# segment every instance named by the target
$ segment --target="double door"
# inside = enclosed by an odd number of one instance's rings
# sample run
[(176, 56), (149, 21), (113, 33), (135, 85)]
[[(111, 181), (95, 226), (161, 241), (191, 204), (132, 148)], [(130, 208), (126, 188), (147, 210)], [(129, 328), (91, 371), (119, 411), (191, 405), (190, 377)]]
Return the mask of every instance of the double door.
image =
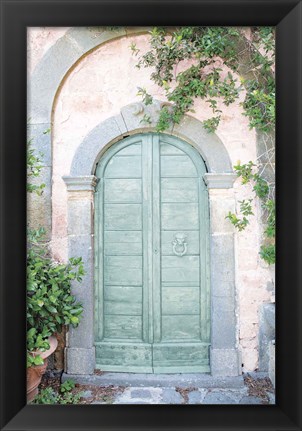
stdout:
[(208, 260), (208, 205), (207, 190), (203, 180), (205, 165), (198, 152), (190, 145), (171, 136), (149, 133), (129, 137), (112, 146), (101, 159), (96, 170), (96, 175), (99, 179), (95, 202), (95, 277), (96, 283), (95, 320), (96, 367), (106, 371), (144, 372), (153, 373), (168, 372), (209, 372), (210, 316)]

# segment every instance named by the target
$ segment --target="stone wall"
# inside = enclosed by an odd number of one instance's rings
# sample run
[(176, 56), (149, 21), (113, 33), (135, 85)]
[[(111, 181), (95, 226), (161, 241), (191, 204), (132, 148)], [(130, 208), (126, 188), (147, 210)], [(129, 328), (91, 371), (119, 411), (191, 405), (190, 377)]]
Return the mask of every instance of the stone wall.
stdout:
[[(72, 29), (52, 28), (37, 28), (28, 30), (29, 73), (30, 95), (36, 91), (31, 78), (37, 76), (47, 77), (50, 71), (44, 75), (39, 69), (47, 62), (58, 43), (64, 49), (64, 41), (68, 40), (73, 48), (71, 67), (66, 71), (62, 69), (62, 78), (53, 95), (52, 104), (49, 108), (51, 114), (50, 123), (45, 122), (38, 111), (30, 120), (33, 125), (34, 145), (45, 153), (43, 179), (47, 182), (46, 192), (42, 200), (34, 199), (29, 206), (29, 218), (35, 223), (46, 224), (51, 232), (51, 244), (53, 256), (58, 260), (66, 261), (68, 251), (67, 212), (67, 191), (62, 177), (70, 174), (71, 165), (74, 154), (88, 133), (101, 122), (119, 113), (122, 107), (141, 100), (137, 95), (137, 87), (145, 87), (155, 99), (165, 101), (164, 92), (150, 81), (151, 70), (135, 68), (138, 59), (131, 54), (130, 45), (133, 41), (142, 52), (148, 48), (149, 35), (141, 33), (144, 29), (118, 30), (114, 39), (108, 40), (108, 32), (103, 29), (89, 29), (89, 32), (82, 32), (82, 40)], [(259, 365), (259, 344), (258, 340), (259, 324), (259, 306), (271, 301), (272, 275), (266, 264), (261, 260), (258, 253), (261, 239), (261, 216), (258, 201), (254, 210), (255, 216), (245, 231), (239, 233), (235, 231), (235, 254), (237, 334), (237, 342), (242, 354), (243, 371), (254, 371)], [(245, 96), (242, 92), (240, 100), (228, 107), (222, 105), (217, 107), (223, 111), (221, 122), (216, 133), (225, 146), (232, 164), (243, 163), (256, 159), (258, 153), (256, 132), (249, 129), (247, 118), (243, 116), (240, 104)], [(236, 180), (233, 191), (238, 209), (240, 200), (250, 198), (251, 186), (241, 186), (240, 181)], [(190, 115), (201, 121), (212, 116), (211, 110), (202, 100), (195, 104), (195, 112)], [(215, 201), (220, 199), (219, 190), (213, 190), (211, 216), (215, 219)], [(227, 219), (220, 228), (227, 233), (230, 227)], [(51, 125), (51, 135), (43, 135), (43, 131)], [(224, 211), (226, 215), (230, 209), (226, 199)], [(34, 95), (29, 100), (29, 104), (34, 104)], [(91, 49), (94, 40), (95, 47), (99, 43), (95, 49)]]

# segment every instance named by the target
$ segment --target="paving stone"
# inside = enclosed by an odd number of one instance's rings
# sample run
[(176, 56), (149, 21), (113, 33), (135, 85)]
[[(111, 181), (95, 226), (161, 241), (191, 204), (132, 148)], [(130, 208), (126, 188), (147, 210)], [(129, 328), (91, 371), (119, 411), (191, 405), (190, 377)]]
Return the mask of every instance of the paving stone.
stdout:
[(84, 398), (88, 398), (93, 396), (91, 391), (89, 390), (85, 391), (82, 392), (82, 397)]
[(162, 389), (160, 388), (148, 387), (148, 389), (135, 387), (136, 388), (128, 388), (121, 394), (117, 395), (114, 401), (114, 404), (139, 404), (143, 403), (152, 404), (160, 404), (161, 400)]
[(205, 397), (202, 403), (203, 404), (235, 404), (235, 402), (228, 396), (224, 393), (220, 392), (209, 392)]
[(163, 391), (162, 396), (162, 400), (164, 404), (182, 404), (184, 400), (182, 396), (177, 392), (176, 392), (174, 388), (164, 388)]
[(232, 404), (238, 404), (243, 397), (247, 395), (247, 388), (245, 388), (241, 390), (233, 390), (219, 389), (215, 389), (210, 392), (213, 394), (220, 394), (226, 397), (230, 398)]
[(141, 389), (131, 390), (131, 398), (151, 398), (151, 392), (149, 390)]
[(269, 404), (276, 404), (275, 398), (275, 394), (273, 393), (267, 392), (267, 393), (269, 400)]
[(193, 391), (189, 393), (188, 394), (188, 404), (201, 404), (202, 398), (202, 393), (200, 391), (196, 390), (197, 391)]
[(260, 398), (253, 396), (244, 396), (239, 403), (240, 404), (262, 404), (262, 400)]

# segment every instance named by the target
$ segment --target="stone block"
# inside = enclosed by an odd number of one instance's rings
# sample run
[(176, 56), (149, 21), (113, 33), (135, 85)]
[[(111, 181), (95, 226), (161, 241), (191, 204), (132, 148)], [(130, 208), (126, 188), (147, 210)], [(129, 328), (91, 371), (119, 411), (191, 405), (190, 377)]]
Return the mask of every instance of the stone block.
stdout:
[(85, 274), (84, 278), (93, 268), (93, 261), (94, 257), (93, 250), (94, 245), (93, 242), (93, 236), (89, 234), (85, 235), (76, 235), (68, 237), (68, 243), (69, 257), (82, 257), (84, 264)]
[(269, 404), (273, 405), (276, 404), (275, 395), (274, 393), (267, 392), (267, 393), (269, 400)]
[(174, 125), (173, 131), (181, 136), (183, 136), (195, 143), (198, 147), (206, 163), (209, 172), (216, 173), (216, 172), (223, 173), (232, 173), (232, 166), (227, 152), (223, 144), (216, 134), (209, 134), (201, 125), (200, 121), (190, 116), (185, 116), (179, 124)]
[(78, 176), (74, 177), (70, 176), (63, 176), (62, 178), (66, 185), (67, 189), (69, 193), (68, 198), (72, 200), (78, 200), (87, 199), (92, 200), (92, 193), (95, 189), (98, 182), (98, 178), (93, 175), (87, 176)]
[(268, 303), (260, 306), (259, 311), (259, 371), (268, 371), (269, 363), (269, 343), (275, 339), (275, 304)]
[(104, 27), (72, 27), (65, 35), (72, 40), (78, 45), (83, 53), (84, 53), (93, 48), (109, 40), (120, 37), (126, 35), (126, 30), (122, 27), (117, 27), (111, 30), (109, 30)]
[[(215, 388), (240, 391), (244, 392), (245, 388), (243, 377), (240, 375), (229, 377), (222, 376), (214, 377), (208, 373), (182, 374), (158, 374), (110, 372), (106, 372), (102, 374), (84, 375), (73, 375), (69, 374), (69, 378), (72, 378), (76, 382), (83, 385), (93, 385), (105, 387), (110, 385), (127, 387), (122, 397), (130, 396), (131, 390), (142, 389), (149, 389), (153, 397), (157, 396), (160, 397), (163, 388), (179, 387), (184, 388), (199, 388), (199, 391), (206, 392), (208, 388)], [(62, 380), (67, 379), (66, 374), (63, 374)]]
[[(235, 327), (236, 329), (236, 320), (235, 311), (224, 310), (222, 305), (218, 307), (214, 305), (211, 319), (212, 323), (212, 347), (215, 349), (231, 349), (235, 346), (236, 340)], [(225, 302), (227, 299), (230, 303), (233, 300), (225, 297)], [(215, 302), (217, 299), (213, 298), (212, 302)]]
[(246, 405), (251, 404), (253, 405), (258, 404), (262, 404), (262, 399), (254, 396), (245, 396), (240, 400), (239, 404), (244, 404)]
[(131, 398), (151, 398), (151, 392), (149, 390), (143, 389), (135, 389), (131, 391)]
[(80, 236), (68, 237), (69, 247), (69, 257), (82, 257), (84, 266), (85, 274), (82, 278), (82, 282), (72, 281), (72, 292), (83, 306), (83, 314), (79, 326), (75, 328), (70, 327), (68, 337), (68, 344), (72, 347), (90, 347), (94, 341), (94, 333), (93, 329), (94, 325), (94, 303), (93, 266), (93, 252), (92, 239), (91, 235), (84, 235)]
[(44, 183), (45, 187), (41, 196), (34, 193), (27, 193), (27, 218), (30, 228), (36, 228), (41, 226), (45, 228), (47, 233), (45, 239), (50, 239), (52, 210), (51, 203), (51, 167), (46, 166), (41, 169), (39, 177), (29, 181), (33, 184), (39, 185)]
[(237, 177), (237, 175), (232, 173), (218, 173), (220, 174), (212, 173), (206, 173), (204, 176), (205, 181), (208, 187), (208, 189), (228, 189), (232, 188), (235, 181)]
[(84, 391), (83, 391), (81, 395), (82, 395), (82, 398), (91, 398), (93, 396), (92, 391), (88, 390)]
[(195, 390), (188, 393), (188, 404), (201, 404), (205, 397), (207, 392), (205, 389), (198, 389), (200, 390)]
[(225, 404), (229, 405), (230, 404), (234, 404), (234, 402), (229, 396), (224, 393), (220, 392), (209, 392), (205, 397), (202, 403), (203, 404), (209, 404), (216, 405)]
[(121, 121), (117, 122), (115, 117), (111, 117), (94, 128), (85, 138), (78, 148), (74, 157), (71, 168), (70, 175), (75, 176), (89, 176), (95, 170), (95, 164), (98, 160), (101, 152), (105, 146), (125, 133), (125, 129), (121, 129), (123, 122)]
[(35, 149), (36, 156), (40, 158), (42, 166), (52, 166), (52, 159), (51, 136), (51, 132), (45, 133), (47, 130), (51, 128), (51, 123), (45, 123), (33, 124), (31, 119), (28, 127), (27, 138), (29, 140), (31, 140), (31, 148)]
[(211, 235), (211, 247), (210, 251), (211, 257), (211, 271), (212, 293), (215, 296), (224, 296), (234, 295), (235, 285), (235, 270), (234, 247), (234, 238), (233, 234), (219, 235)]
[(224, 199), (222, 195), (218, 198), (210, 198), (210, 214), (211, 232), (214, 233), (234, 233), (234, 227), (230, 221), (226, 217), (229, 212), (235, 212), (235, 203), (234, 199)]
[(275, 388), (275, 342), (274, 340), (269, 343), (269, 377), (272, 383), (274, 388)]
[(68, 337), (68, 346), (72, 348), (89, 348), (93, 345), (94, 341), (94, 334), (93, 329), (94, 321), (93, 316), (94, 318), (94, 313), (89, 312), (92, 308), (82, 301), (81, 301), (84, 307), (83, 315), (82, 316), (78, 327), (75, 328), (71, 327), (69, 328)]
[(53, 102), (56, 92), (64, 76), (69, 69), (78, 59), (82, 53), (80, 48), (70, 39), (65, 35), (56, 42), (46, 53), (35, 69), (30, 80), (28, 82), (28, 115), (34, 123), (48, 123), (50, 119)]
[(85, 235), (93, 233), (93, 205), (90, 199), (82, 200), (68, 200), (68, 235)]
[(173, 388), (164, 388), (162, 394), (162, 400), (164, 404), (182, 404), (184, 400), (182, 396)]
[[(155, 127), (158, 120), (161, 107), (161, 102), (155, 99), (151, 105), (145, 105), (144, 103), (139, 101), (135, 103), (127, 105), (121, 109), (121, 114), (123, 118), (128, 131), (131, 131), (146, 128)], [(144, 123), (143, 120), (144, 115), (148, 116), (151, 123)]]
[(95, 351), (94, 347), (88, 348), (73, 348), (69, 347), (65, 349), (65, 372), (68, 374), (74, 374), (78, 375), (85, 374), (93, 374), (95, 367)]
[(226, 377), (237, 376), (241, 374), (241, 364), (240, 357), (239, 353), (237, 349), (220, 349), (210, 348), (211, 368), (211, 372), (212, 376), (217, 377)]

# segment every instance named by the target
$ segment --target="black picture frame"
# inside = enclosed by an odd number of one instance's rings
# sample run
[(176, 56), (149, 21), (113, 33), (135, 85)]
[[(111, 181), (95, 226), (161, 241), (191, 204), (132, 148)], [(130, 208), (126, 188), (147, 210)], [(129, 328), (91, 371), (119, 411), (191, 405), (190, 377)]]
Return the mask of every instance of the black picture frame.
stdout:
[[(1, 137), (1, 296), (0, 301), (1, 315), (1, 430), (145, 430), (292, 430), (301, 430), (301, 310), (301, 199), (302, 195), (301, 178), (301, 4), (301, 0), (258, 0), (132, 1), (26, 0), (1, 0)], [(277, 172), (276, 182), (277, 198), (277, 213), (276, 306), (277, 310), (276, 405), (238, 406), (125, 405), (45, 406), (26, 405), (26, 370), (25, 366), (26, 336), (25, 328), (26, 276), (26, 52), (26, 26), (97, 26), (101, 25), (136, 25), (140, 26), (157, 25), (215, 25), (250, 26), (269, 25), (277, 26), (277, 119), (276, 142)]]

